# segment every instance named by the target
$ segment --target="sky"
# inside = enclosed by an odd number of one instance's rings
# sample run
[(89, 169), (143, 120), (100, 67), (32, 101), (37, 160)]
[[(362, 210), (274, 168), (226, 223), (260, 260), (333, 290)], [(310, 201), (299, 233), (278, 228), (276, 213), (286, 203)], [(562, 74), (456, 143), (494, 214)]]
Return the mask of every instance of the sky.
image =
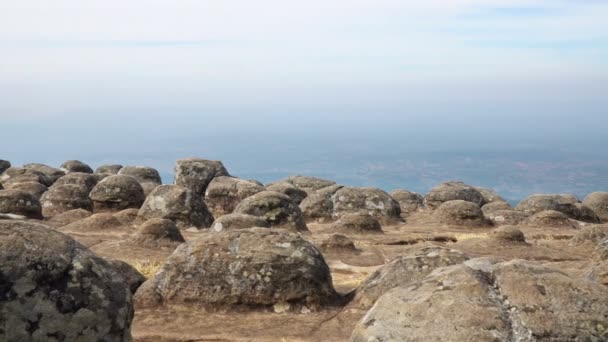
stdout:
[(508, 145), (602, 150), (598, 156), (606, 158), (604, 133), (608, 127), (608, 2), (601, 0), (438, 0), (416, 1), (398, 0), (218, 1), (196, 0), (165, 1), (157, 0), (53, 0), (0, 0), (0, 119), (4, 137), (17, 142), (0, 146), (0, 158), (22, 162), (33, 161), (54, 162), (76, 156), (87, 159), (150, 162), (169, 169), (160, 159), (202, 152), (215, 158), (256, 157), (253, 151), (243, 156), (236, 153), (259, 145), (288, 144), (294, 153), (319, 146), (351, 146), (416, 145), (415, 150)]

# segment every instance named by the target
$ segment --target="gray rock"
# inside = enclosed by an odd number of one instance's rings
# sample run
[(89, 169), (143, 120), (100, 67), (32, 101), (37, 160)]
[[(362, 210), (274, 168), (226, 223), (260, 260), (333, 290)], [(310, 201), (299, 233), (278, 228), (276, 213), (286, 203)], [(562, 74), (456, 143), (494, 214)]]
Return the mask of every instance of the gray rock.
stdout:
[(390, 196), (398, 202), (401, 208), (401, 215), (407, 215), (417, 211), (423, 207), (424, 197), (417, 193), (406, 190), (401, 189), (397, 189), (390, 193)]
[(49, 218), (62, 213), (75, 209), (84, 209), (89, 211), (93, 211), (93, 203), (89, 197), (89, 192), (87, 188), (72, 184), (63, 184), (65, 185), (51, 186), (48, 191), (43, 194), (40, 200), (42, 207), (42, 213), (44, 217)]
[(138, 307), (155, 307), (165, 304), (182, 304), (206, 307), (210, 309), (243, 307), (248, 308), (274, 307), (275, 311), (294, 310), (304, 307), (310, 310), (332, 304), (339, 298), (333, 287), (330, 271), (322, 256), (314, 246), (297, 235), (278, 229), (254, 228), (252, 229), (226, 231), (215, 234), (206, 234), (177, 248), (164, 264), (159, 272), (140, 287), (135, 296)]
[(483, 214), (489, 220), (496, 226), (509, 225), (516, 225), (521, 223), (525, 221), (529, 216), (529, 215), (524, 212), (515, 210), (495, 210)]
[(483, 202), (486, 204), (490, 203), (501, 202), (506, 203), (506, 202), (497, 192), (492, 189), (480, 187), (474, 187), (479, 191), (483, 198)]
[(437, 209), (442, 203), (454, 200), (461, 200), (474, 203), (481, 207), (486, 203), (484, 197), (480, 191), (476, 188), (459, 181), (450, 181), (441, 184), (432, 189), (429, 193), (427, 193), (424, 200), (425, 206), (431, 209)]
[(270, 223), (271, 227), (283, 228), (298, 231), (309, 231), (304, 221), (300, 208), (286, 195), (277, 192), (269, 191), (263, 191), (246, 198), (235, 208), (234, 213), (251, 215), (261, 217)]
[(115, 175), (119, 173), (119, 172), (123, 167), (122, 165), (118, 164), (105, 164), (107, 165), (102, 165), (98, 167), (95, 171), (96, 174), (106, 174)]
[(347, 237), (343, 235), (339, 234), (333, 234), (320, 242), (319, 245), (320, 249), (324, 252), (340, 252), (349, 251), (353, 252), (358, 251), (353, 241)]
[(602, 221), (608, 221), (608, 192), (595, 192), (590, 194), (583, 200), (583, 204), (585, 205), (594, 211)]
[(399, 203), (393, 199), (390, 195), (381, 189), (370, 188), (343, 187), (336, 192), (332, 197), (333, 207), (333, 216), (338, 218), (347, 213), (366, 213), (375, 217), (385, 223), (393, 223), (401, 220), (400, 216), (401, 210)]
[(573, 237), (571, 241), (576, 244), (583, 244), (588, 243), (596, 245), (608, 238), (608, 225), (589, 225), (591, 226), (584, 227)]
[(0, 297), (0, 340), (5, 341), (131, 341), (130, 327), (133, 316), (132, 298), (129, 288), (109, 263), (93, 254), (86, 248), (67, 236), (42, 225), (20, 221), (0, 221), (0, 282), (2, 290)]
[(321, 189), (310, 194), (301, 202), (300, 207), (306, 221), (314, 221), (323, 222), (332, 221), (336, 219), (333, 215), (334, 206), (332, 198), (335, 193), (343, 187), (339, 185), (333, 185)]
[(120, 175), (131, 176), (137, 180), (143, 188), (145, 196), (152, 192), (156, 187), (162, 184), (162, 181), (159, 172), (155, 169), (150, 167), (142, 166), (125, 166), (117, 173)]
[(382, 233), (382, 229), (380, 224), (378, 220), (372, 216), (366, 213), (347, 213), (342, 216), (339, 220), (332, 224), (332, 230), (339, 231), (347, 233), (357, 233), (361, 234), (370, 233)]
[(65, 171), (43, 164), (35, 163), (23, 164), (23, 168), (41, 173), (48, 179), (49, 184), (43, 183), (44, 185), (50, 186), (58, 179), (66, 174)]
[(80, 173), (92, 174), (93, 172), (92, 168), (88, 165), (80, 161), (76, 160), (71, 160), (64, 162), (59, 168), (67, 173), (79, 172)]
[(38, 199), (40, 199), (43, 193), (45, 193), (48, 189), (46, 186), (40, 183), (31, 181), (27, 181), (25, 182), (10, 182), (5, 185), (6, 190), (7, 189), (20, 190), (28, 193), (32, 195)]
[(89, 195), (92, 201), (96, 212), (113, 211), (118, 211), (129, 208), (139, 208), (145, 200), (145, 197), (143, 189), (137, 180), (129, 176), (121, 175), (112, 175), (101, 180), (93, 189)]
[(558, 211), (573, 219), (593, 223), (598, 223), (599, 219), (597, 215), (593, 215), (586, 207), (579, 203), (578, 199), (575, 196), (567, 194), (535, 194), (537, 195), (532, 195), (523, 200), (516, 206), (516, 210), (521, 210), (531, 215), (548, 210)]
[(215, 218), (232, 213), (239, 203), (246, 198), (259, 192), (264, 191), (264, 187), (252, 182), (232, 177), (224, 176), (219, 176), (214, 178), (209, 184), (205, 193), (205, 202)]
[(575, 229), (579, 226), (564, 214), (558, 211), (552, 210), (546, 210), (537, 213), (531, 216), (522, 223), (522, 224), (535, 227), (568, 228)]
[(27, 182), (31, 181), (40, 183), (48, 187), (52, 184), (51, 180), (44, 174), (38, 171), (33, 170), (24, 168), (18, 168), (12, 167), (4, 171), (0, 176), (0, 182), (5, 186), (9, 183), (20, 183)]
[(214, 219), (201, 196), (197, 193), (184, 187), (176, 185), (160, 185), (151, 193), (150, 193), (141, 207), (138, 214), (138, 221), (145, 221), (154, 218), (163, 218), (173, 220), (177, 226), (183, 229), (192, 227), (201, 228), (209, 228)]
[(6, 170), (11, 167), (11, 163), (9, 161), (0, 159), (0, 174), (1, 174)]
[(136, 290), (147, 280), (137, 269), (126, 262), (119, 260), (108, 260), (108, 262), (113, 268), (116, 273), (124, 279), (124, 283), (127, 285), (130, 290), (131, 294), (135, 294)]
[(214, 221), (211, 227), (214, 232), (219, 232), (225, 230), (229, 230), (249, 228), (259, 227), (264, 228), (270, 228), (270, 224), (263, 218), (255, 216), (245, 214), (231, 213), (233, 214), (224, 215), (220, 217)]
[(23, 215), (29, 218), (38, 219), (42, 219), (41, 206), (39, 200), (32, 195), (24, 191), (18, 190), (4, 189), (6, 190), (0, 190), (0, 213), (5, 214)]
[(173, 221), (167, 219), (157, 218), (153, 218), (143, 223), (139, 228), (136, 234), (127, 241), (132, 244), (142, 247), (151, 248), (174, 248), (186, 241)]
[(222, 176), (230, 176), (230, 175), (224, 166), (221, 161), (215, 161), (196, 158), (188, 158), (177, 160), (175, 164), (175, 184), (189, 189), (202, 196), (204, 195), (208, 185), (215, 177)]
[(280, 181), (282, 182), (277, 182), (270, 185), (266, 187), (266, 190), (271, 191), (282, 193), (290, 197), (295, 203), (299, 205), (309, 194), (295, 185), (289, 182), (285, 181)]
[(453, 200), (442, 203), (433, 213), (434, 219), (439, 223), (448, 225), (461, 226), (478, 227), (491, 226), (491, 222), (485, 218), (479, 206), (475, 203), (462, 200)]
[(115, 213), (112, 215), (116, 218), (124, 225), (128, 226), (133, 224), (137, 218), (139, 210), (140, 209), (134, 208), (128, 208)]
[(482, 212), (486, 215), (496, 211), (511, 210), (513, 210), (512, 206), (506, 202), (496, 201), (498, 202), (491, 202), (486, 204), (481, 207)]
[(384, 294), (397, 287), (406, 287), (414, 284), (423, 279), (434, 270), (441, 267), (463, 263), (470, 257), (461, 251), (446, 248), (433, 246), (419, 248), (408, 252), (392, 260), (363, 281), (356, 291), (354, 304), (360, 307), (369, 308)]
[(97, 176), (99, 175), (94, 175), (89, 173), (77, 172), (71, 172), (66, 175), (59, 178), (53, 185), (54, 186), (69, 184), (76, 185), (80, 187), (85, 188), (87, 192), (90, 192), (97, 184), (101, 179)]
[(526, 242), (525, 237), (522, 231), (515, 227), (511, 226), (504, 226), (495, 229), (490, 232), (489, 236), (493, 239), (497, 240), (501, 242), (513, 243), (518, 244)]
[(354, 329), (351, 340), (356, 342), (363, 341), (565, 341), (601, 341), (606, 339), (606, 328), (608, 324), (608, 288), (599, 284), (572, 277), (560, 271), (521, 260), (492, 264), (488, 262), (477, 263), (470, 261), (462, 264), (437, 269), (415, 285), (399, 287), (383, 295)]
[(336, 183), (332, 181), (320, 178), (307, 176), (295, 175), (297, 176), (291, 176), (287, 178), (268, 184), (267, 187), (270, 187), (277, 183), (287, 182), (303, 190), (309, 194), (313, 193), (321, 189), (331, 186), (336, 185)]

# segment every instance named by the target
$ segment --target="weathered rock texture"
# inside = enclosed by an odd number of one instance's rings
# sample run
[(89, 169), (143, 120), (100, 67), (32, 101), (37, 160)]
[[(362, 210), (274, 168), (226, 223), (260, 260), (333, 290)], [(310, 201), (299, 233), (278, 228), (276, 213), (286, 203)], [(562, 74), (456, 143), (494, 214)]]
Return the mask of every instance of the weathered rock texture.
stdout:
[(161, 218), (173, 220), (179, 228), (188, 228), (192, 227), (201, 228), (209, 228), (214, 220), (212, 215), (209, 211), (200, 195), (184, 187), (176, 185), (162, 185), (157, 187), (150, 193), (141, 207), (138, 214), (138, 221), (142, 222), (154, 218)]
[(93, 189), (89, 195), (92, 201), (96, 212), (113, 211), (118, 211), (129, 208), (139, 208), (145, 200), (145, 197), (143, 189), (137, 180), (129, 176), (121, 175), (112, 175), (101, 180)]
[(585, 206), (579, 202), (575, 196), (567, 194), (537, 194), (528, 197), (520, 202), (516, 207), (517, 210), (523, 211), (531, 215), (538, 213), (542, 211), (552, 210), (560, 212), (573, 219), (593, 223), (599, 223), (599, 218), (594, 213)]
[(161, 248), (163, 247), (174, 248), (185, 241), (179, 229), (172, 220), (157, 218), (153, 218), (143, 223), (139, 228), (136, 234), (128, 240), (129, 242), (135, 245), (148, 248)]
[(279, 192), (284, 194), (290, 197), (295, 203), (299, 205), (308, 195), (308, 193), (294, 184), (287, 181), (280, 181), (267, 186), (265, 190)]
[(333, 205), (333, 217), (338, 218), (347, 213), (352, 213), (356, 212), (369, 214), (386, 223), (393, 223), (401, 220), (400, 217), (401, 209), (399, 203), (383, 190), (375, 188), (366, 188), (344, 187), (336, 192), (332, 197)]
[(570, 219), (564, 214), (558, 211), (552, 210), (546, 210), (537, 213), (525, 220), (524, 224), (531, 226), (538, 227), (566, 228), (574, 229), (578, 227), (577, 224)]
[(48, 189), (46, 186), (40, 183), (32, 181), (27, 181), (23, 182), (11, 182), (7, 183), (4, 187), (8, 189), (18, 190), (26, 192), (32, 195), (38, 199), (40, 199), (43, 193), (45, 193)]
[(298, 188), (303, 190), (309, 194), (330, 186), (336, 185), (337, 184), (333, 181), (315, 177), (296, 175), (298, 176), (291, 176), (273, 183), (268, 184), (267, 186), (270, 187), (274, 184), (284, 182), (290, 183)]
[(583, 200), (583, 204), (585, 205), (594, 211), (602, 221), (608, 221), (608, 192), (595, 192), (590, 194)]
[(61, 170), (66, 172), (67, 173), (79, 172), (82, 173), (92, 174), (93, 172), (92, 168), (88, 165), (80, 161), (76, 160), (71, 160), (64, 162), (60, 167)]
[(155, 169), (150, 167), (142, 166), (125, 166), (120, 169), (118, 173), (120, 175), (130, 176), (136, 179), (141, 185), (145, 195), (147, 196), (153, 189), (162, 184), (162, 181), (159, 172)]
[(437, 209), (442, 203), (455, 200), (461, 200), (474, 203), (481, 207), (486, 203), (483, 195), (478, 189), (462, 182), (452, 181), (438, 185), (426, 194), (424, 201), (425, 206), (431, 209)]
[(442, 224), (459, 226), (482, 227), (491, 225), (491, 222), (485, 218), (479, 206), (475, 203), (462, 200), (453, 200), (442, 203), (433, 213), (434, 218), (437, 222)]
[(259, 227), (264, 228), (270, 228), (270, 223), (265, 219), (261, 217), (244, 214), (232, 213), (233, 214), (224, 215), (215, 220), (212, 225), (212, 231), (219, 232), (225, 230), (229, 230), (249, 228)]
[(11, 167), (11, 163), (9, 161), (0, 159), (0, 174), (1, 174), (6, 170)]
[(29, 218), (38, 219), (42, 219), (41, 205), (38, 199), (32, 195), (24, 191), (5, 189), (0, 191), (0, 213), (5, 214), (13, 214), (25, 216)]
[(175, 164), (175, 184), (189, 189), (202, 196), (204, 195), (208, 185), (215, 177), (222, 176), (230, 176), (230, 175), (224, 166), (221, 161), (215, 161), (196, 158), (188, 158), (177, 160)]
[(336, 192), (343, 187), (339, 185), (333, 185), (321, 189), (310, 194), (301, 202), (300, 207), (306, 221), (311, 221), (326, 222), (335, 220), (333, 213), (334, 206), (332, 198)]
[(262, 191), (264, 191), (264, 187), (250, 181), (240, 179), (226, 176), (217, 176), (209, 184), (205, 193), (205, 202), (215, 218), (232, 213), (239, 203), (246, 198)]
[(40, 200), (42, 207), (42, 213), (45, 217), (49, 218), (62, 213), (75, 209), (93, 210), (93, 203), (89, 196), (89, 190), (85, 187), (73, 184), (66, 184), (62, 185), (53, 185), (42, 195)]
[(366, 213), (347, 213), (342, 216), (339, 220), (332, 224), (332, 230), (339, 231), (347, 233), (357, 233), (361, 234), (370, 233), (381, 233), (382, 231), (381, 226), (378, 220), (372, 216)]
[(123, 166), (118, 164), (108, 164), (106, 165), (102, 165), (98, 167), (95, 171), (96, 174), (108, 174), (113, 175), (118, 174), (118, 173)]
[(398, 202), (401, 208), (401, 215), (407, 215), (417, 211), (423, 207), (424, 197), (417, 193), (402, 189), (398, 189), (390, 193), (390, 196)]
[[(529, 215), (524, 212), (515, 210), (495, 210), (493, 211), (485, 212), (484, 216), (489, 220), (496, 226), (507, 225), (516, 225), (526, 220)], [(498, 201), (494, 203), (499, 203)], [(486, 207), (487, 205), (483, 206)]]
[(46, 183), (42, 183), (48, 186), (52, 185), (56, 180), (65, 175), (65, 171), (43, 164), (35, 163), (23, 164), (23, 168), (43, 174), (47, 180), (48, 184)]
[(307, 227), (304, 221), (300, 208), (286, 195), (277, 192), (269, 191), (263, 191), (244, 199), (236, 208), (234, 212), (240, 214), (245, 214), (262, 217), (268, 221), (272, 227), (284, 228), (296, 231), (308, 231)]

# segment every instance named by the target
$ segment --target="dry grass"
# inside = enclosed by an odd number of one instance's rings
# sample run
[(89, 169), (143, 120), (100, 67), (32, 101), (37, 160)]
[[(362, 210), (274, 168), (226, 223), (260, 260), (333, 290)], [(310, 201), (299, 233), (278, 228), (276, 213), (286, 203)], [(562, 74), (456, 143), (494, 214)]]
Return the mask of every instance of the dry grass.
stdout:
[(159, 271), (161, 266), (162, 266), (162, 263), (157, 261), (144, 260), (142, 261), (136, 261), (131, 265), (134, 267), (143, 275), (147, 278), (151, 278), (152, 277)]
[(451, 235), (458, 241), (462, 241), (472, 239), (485, 238), (489, 237), (487, 233), (455, 233)]

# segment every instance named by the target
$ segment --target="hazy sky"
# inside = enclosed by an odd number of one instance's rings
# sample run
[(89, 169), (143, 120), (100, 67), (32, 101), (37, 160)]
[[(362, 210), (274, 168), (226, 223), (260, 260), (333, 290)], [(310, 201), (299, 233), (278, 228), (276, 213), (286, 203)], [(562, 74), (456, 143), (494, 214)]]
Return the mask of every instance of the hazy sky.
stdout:
[[(276, 134), (278, 140), (291, 137), (303, 150), (309, 141), (343, 134), (350, 129), (358, 129), (360, 134), (350, 134), (346, 144), (391, 137), (394, 143), (425, 139), (428, 145), (534, 143), (549, 147), (556, 141), (604, 146), (608, 120), (608, 0), (434, 0), (418, 1), (396, 0), (218, 1), (196, 0), (85, 0), (0, 0), (0, 122), (4, 136), (22, 140), (13, 146), (2, 145), (0, 154), (18, 160), (33, 160), (61, 150), (86, 156), (87, 149), (144, 150), (152, 156), (156, 150), (149, 143), (177, 147), (221, 137), (226, 143), (255, 144), (256, 136)], [(222, 157), (218, 151), (206, 149), (211, 155)], [(242, 134), (248, 139), (229, 138)]]

